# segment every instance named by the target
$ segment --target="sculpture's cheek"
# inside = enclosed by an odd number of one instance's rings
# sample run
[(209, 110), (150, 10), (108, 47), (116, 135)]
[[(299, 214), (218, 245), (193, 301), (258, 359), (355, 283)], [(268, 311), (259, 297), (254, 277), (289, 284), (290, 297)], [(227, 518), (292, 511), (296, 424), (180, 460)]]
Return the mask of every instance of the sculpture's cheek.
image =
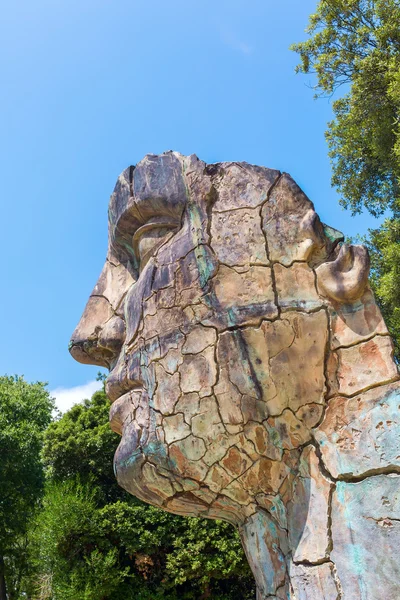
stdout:
[(236, 270), (235, 268), (224, 265), (220, 265), (217, 273), (213, 279), (210, 291), (206, 294), (204, 302), (208, 308), (208, 312), (201, 321), (206, 325), (212, 325), (221, 330), (232, 326), (258, 324), (261, 318), (274, 319), (278, 316), (278, 310), (275, 301), (271, 268), (267, 266), (254, 265)]

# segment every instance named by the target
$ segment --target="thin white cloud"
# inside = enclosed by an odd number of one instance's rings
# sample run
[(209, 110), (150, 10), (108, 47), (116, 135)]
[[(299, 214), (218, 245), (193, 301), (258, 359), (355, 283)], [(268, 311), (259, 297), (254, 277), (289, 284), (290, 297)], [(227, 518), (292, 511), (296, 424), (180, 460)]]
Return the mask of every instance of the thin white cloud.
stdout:
[(102, 381), (91, 381), (86, 384), (69, 388), (57, 388), (50, 391), (50, 395), (55, 399), (56, 407), (63, 413), (70, 409), (73, 405), (91, 397), (94, 392), (102, 388)]
[(253, 53), (253, 48), (245, 42), (237, 37), (235, 33), (230, 29), (223, 29), (221, 32), (221, 36), (222, 40), (225, 44), (233, 49), (242, 53), (242, 54), (249, 55)]

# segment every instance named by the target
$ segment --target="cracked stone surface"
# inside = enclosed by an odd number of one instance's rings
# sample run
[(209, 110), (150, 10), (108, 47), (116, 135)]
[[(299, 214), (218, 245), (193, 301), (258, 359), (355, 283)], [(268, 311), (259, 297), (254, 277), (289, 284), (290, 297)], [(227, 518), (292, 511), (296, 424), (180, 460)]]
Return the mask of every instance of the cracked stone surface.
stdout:
[(400, 565), (398, 560), (400, 548), (400, 475), (378, 475), (356, 483), (338, 482), (333, 500), (332, 513), (332, 528), (333, 544), (332, 559), (336, 565), (338, 576), (347, 597), (356, 600), (362, 600), (369, 597), (378, 600), (397, 599), (399, 596)]
[(293, 597), (297, 600), (312, 600), (317, 598), (320, 600), (337, 600), (339, 596), (339, 590), (335, 581), (333, 567), (332, 563), (324, 563), (316, 566), (309, 566), (292, 564), (290, 570), (290, 578), (292, 586)]
[(332, 476), (336, 478), (349, 476), (356, 477), (361, 477), (370, 472), (385, 468), (400, 471), (400, 399), (397, 383), (372, 389), (351, 398), (347, 398), (339, 396), (330, 400), (323, 421), (315, 432), (315, 438), (318, 442), (323, 461)]
[(111, 402), (110, 425), (122, 437), (113, 461), (119, 485), (144, 501), (178, 514), (226, 520), (237, 527), (257, 584), (257, 600), (397, 600), (400, 596), (398, 557), (400, 552), (400, 402), (399, 377), (388, 332), (368, 284), (369, 258), (364, 247), (345, 244), (341, 233), (321, 223), (312, 203), (288, 174), (242, 162), (207, 164), (195, 157), (169, 152), (162, 155), (148, 155), (135, 167), (129, 167), (120, 175), (109, 203), (109, 246), (105, 265), (71, 340), (70, 353), (80, 362), (104, 366), (110, 370), (105, 387)]

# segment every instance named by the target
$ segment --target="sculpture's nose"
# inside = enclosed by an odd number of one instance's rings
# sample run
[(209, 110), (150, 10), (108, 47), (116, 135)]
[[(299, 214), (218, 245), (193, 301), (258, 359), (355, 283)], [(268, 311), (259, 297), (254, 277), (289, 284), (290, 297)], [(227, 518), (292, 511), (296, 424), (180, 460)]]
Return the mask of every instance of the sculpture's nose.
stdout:
[(116, 314), (117, 309), (121, 304), (121, 300), (132, 280), (128, 272), (122, 273), (123, 265), (114, 266), (107, 261), (98, 281), (88, 301), (81, 318), (71, 338), (69, 349), (74, 359), (81, 363), (102, 366), (109, 368), (118, 356), (120, 352), (125, 339), (125, 324), (122, 318)]
[(69, 348), (71, 354), (75, 360), (82, 363), (102, 366), (109, 368), (111, 363), (119, 355), (125, 336), (125, 325), (123, 320), (118, 316), (113, 314), (111, 307), (106, 299), (101, 297), (91, 296), (86, 306), (80, 321), (72, 336)]

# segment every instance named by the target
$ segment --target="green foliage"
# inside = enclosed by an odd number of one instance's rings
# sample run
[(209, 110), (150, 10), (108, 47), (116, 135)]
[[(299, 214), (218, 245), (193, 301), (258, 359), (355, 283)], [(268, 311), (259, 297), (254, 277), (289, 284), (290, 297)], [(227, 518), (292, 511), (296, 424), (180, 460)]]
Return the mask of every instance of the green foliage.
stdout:
[(221, 580), (235, 575), (240, 581), (241, 575), (249, 575), (248, 568), (244, 568), (243, 559), (243, 553), (239, 537), (234, 532), (230, 525), (221, 521), (212, 521), (190, 518), (182, 529), (181, 535), (174, 540), (174, 547), (166, 562), (166, 568), (168, 575), (173, 577), (174, 584), (181, 584), (189, 580), (196, 580), (206, 588), (212, 576)]
[(369, 231), (369, 238), (363, 239), (369, 250), (371, 258), (371, 274), (370, 281), (385, 320), (394, 342), (396, 361), (400, 363), (400, 219), (395, 216), (385, 220), (381, 228)]
[(97, 505), (94, 499), (95, 492), (90, 485), (84, 485), (71, 481), (62, 483), (48, 484), (42, 510), (32, 525), (31, 561), (35, 569), (35, 577), (30, 579), (27, 588), (35, 598), (58, 600), (92, 600), (110, 597), (124, 578), (125, 572), (118, 568), (118, 549), (102, 538), (102, 533), (97, 522)]
[(119, 440), (117, 435), (109, 427), (109, 404), (103, 391), (94, 392), (91, 400), (86, 400), (81, 404), (75, 405), (58, 420), (51, 423), (46, 433), (43, 451), (43, 459), (50, 479), (57, 482), (65, 481), (78, 476), (83, 481), (87, 481), (89, 477), (95, 482), (98, 492), (101, 493), (103, 502), (115, 500), (123, 494), (122, 490), (116, 485), (113, 469), (113, 456)]
[(292, 49), (300, 54), (301, 62), (296, 71), (305, 73), (316, 72), (317, 82), (315, 87), (317, 95), (332, 94), (344, 83), (347, 94), (333, 102), (334, 119), (329, 123), (326, 134), (333, 166), (332, 184), (342, 193), (342, 204), (356, 214), (365, 206), (373, 215), (379, 215), (387, 208), (392, 208), (400, 196), (399, 180), (400, 174), (400, 128), (399, 121), (400, 99), (400, 5), (398, 0), (320, 0), (315, 14), (311, 15), (307, 31), (309, 38), (304, 42), (292, 45)]
[(28, 568), (27, 559), (27, 530), (29, 522), (38, 506), (42, 494), (44, 482), (44, 474), (40, 456), (44, 431), (50, 422), (53, 402), (42, 383), (28, 383), (21, 377), (2, 376), (0, 380), (0, 512), (0, 558), (5, 564), (5, 575), (10, 599), (17, 597), (21, 578)]
[(112, 473), (112, 459), (119, 437), (111, 431), (108, 424), (109, 405), (104, 392), (96, 392), (90, 401), (74, 407), (59, 420), (51, 424), (46, 433), (43, 453), (48, 475), (48, 483), (42, 511), (37, 517), (31, 531), (34, 574), (25, 581), (25, 589), (28, 596), (40, 600), (182, 600), (208, 598), (222, 600), (254, 598), (254, 584), (236, 531), (227, 523), (179, 517), (140, 502), (119, 488)]

